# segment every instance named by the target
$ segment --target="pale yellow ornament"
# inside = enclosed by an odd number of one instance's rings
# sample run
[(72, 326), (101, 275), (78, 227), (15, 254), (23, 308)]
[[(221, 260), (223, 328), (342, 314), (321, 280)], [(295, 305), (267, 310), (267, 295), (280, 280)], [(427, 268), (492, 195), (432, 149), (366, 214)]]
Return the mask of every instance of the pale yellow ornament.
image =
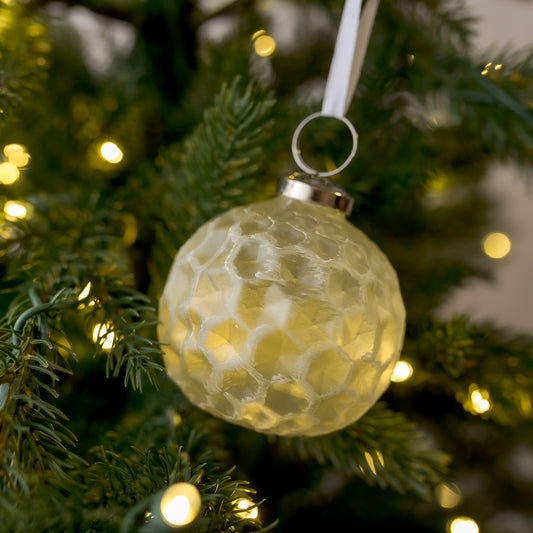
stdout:
[(181, 248), (172, 265), (160, 303), (159, 337), (164, 345), (164, 358), (168, 374), (195, 405), (222, 419), (260, 432), (288, 436), (315, 436), (341, 429), (357, 420), (375, 403), (388, 386), (403, 341), (405, 313), (396, 273), (385, 256), (373, 242), (347, 221), (342, 211), (311, 202), (280, 196), (270, 200), (233, 209), (203, 225)]

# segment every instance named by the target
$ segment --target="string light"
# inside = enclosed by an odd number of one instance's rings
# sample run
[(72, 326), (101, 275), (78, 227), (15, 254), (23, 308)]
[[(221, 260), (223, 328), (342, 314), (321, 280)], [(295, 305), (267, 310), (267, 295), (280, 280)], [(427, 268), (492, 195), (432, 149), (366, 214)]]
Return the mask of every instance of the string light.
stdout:
[(482, 240), (482, 250), (487, 256), (493, 259), (500, 259), (508, 255), (511, 249), (511, 242), (508, 236), (500, 232), (493, 232), (484, 236)]
[(391, 377), (391, 381), (396, 383), (406, 381), (412, 376), (413, 372), (413, 368), (411, 364), (405, 361), (398, 361), (396, 364)]
[(475, 521), (471, 518), (464, 516), (461, 516), (454, 518), (448, 522), (447, 529), (448, 533), (479, 533), (479, 527)]
[(9, 220), (24, 219), (27, 215), (27, 208), (22, 203), (15, 201), (10, 200), (5, 203), (4, 208), (4, 212)]
[(239, 509), (238, 514), (241, 517), (247, 519), (256, 519), (258, 516), (258, 509), (254, 502), (248, 499), (244, 498), (239, 498), (235, 503), (236, 508)]
[(113, 347), (115, 335), (112, 329), (112, 324), (108, 323), (104, 324), (98, 324), (94, 326), (92, 334), (93, 342), (100, 345), (103, 350), (109, 350)]
[(123, 153), (119, 146), (115, 143), (111, 141), (107, 141), (102, 143), (99, 149), (100, 156), (106, 161), (112, 164), (118, 164), (123, 158)]
[(0, 183), (5, 185), (9, 185), (13, 183), (19, 179), (20, 175), (19, 168), (18, 170), (17, 166), (10, 162), (2, 162), (0, 165)]
[(170, 486), (163, 494), (160, 505), (161, 516), (166, 524), (175, 527), (179, 527), (189, 524), (195, 520), (201, 508), (201, 497), (197, 488), (193, 484), (181, 482)]
[(435, 490), (435, 494), (437, 501), (441, 507), (448, 509), (454, 508), (461, 502), (462, 498), (462, 494), (458, 486), (452, 483), (440, 483)]
[(260, 56), (264, 57), (269, 56), (275, 51), (276, 46), (276, 42), (271, 36), (267, 34), (265, 30), (259, 30), (252, 35), (252, 41), (254, 45), (254, 49), (256, 53)]

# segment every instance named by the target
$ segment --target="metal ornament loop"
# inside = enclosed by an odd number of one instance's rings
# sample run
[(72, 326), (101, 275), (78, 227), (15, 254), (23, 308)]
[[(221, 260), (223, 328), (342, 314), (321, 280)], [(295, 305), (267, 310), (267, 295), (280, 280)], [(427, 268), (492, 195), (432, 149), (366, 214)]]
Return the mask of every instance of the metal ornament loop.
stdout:
[[(354, 126), (345, 116), (337, 116), (325, 114), (321, 112), (317, 112), (308, 116), (298, 125), (293, 134), (291, 146), (293, 158), (300, 169), (310, 175), (321, 177), (327, 177), (335, 175), (345, 169), (352, 160), (357, 150), (358, 140), (358, 136)], [(334, 118), (343, 122), (348, 128), (352, 136), (353, 143), (352, 150), (343, 164), (331, 171), (324, 172), (320, 172), (307, 165), (301, 156), (301, 151), (299, 145), (299, 138), (304, 127), (313, 120), (320, 117), (329, 118)]]

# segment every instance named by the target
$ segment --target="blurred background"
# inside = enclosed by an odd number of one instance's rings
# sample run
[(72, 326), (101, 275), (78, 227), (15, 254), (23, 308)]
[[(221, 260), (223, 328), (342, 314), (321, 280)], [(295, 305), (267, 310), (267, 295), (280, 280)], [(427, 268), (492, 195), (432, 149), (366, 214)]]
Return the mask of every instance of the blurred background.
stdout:
[[(487, 260), (495, 262), (492, 266), (493, 277), (491, 281), (479, 280), (467, 281), (462, 288), (451, 291), (447, 301), (441, 308), (442, 316), (449, 316), (455, 312), (464, 312), (477, 321), (490, 320), (513, 331), (528, 333), (533, 333), (533, 189), (531, 181), (523, 178), (524, 169), (513, 165), (497, 164), (488, 172), (485, 185), (488, 194), (497, 200), (491, 225), (486, 228), (488, 233), (502, 233), (510, 239), (508, 244), (502, 236), (500, 241), (494, 240), (494, 249), (488, 248)], [(478, 20), (478, 31), (475, 42), (478, 54), (486, 59), (487, 65), (491, 60), (491, 52), (506, 46), (514, 50), (533, 45), (533, 2), (526, 0), (467, 0), (471, 12)]]

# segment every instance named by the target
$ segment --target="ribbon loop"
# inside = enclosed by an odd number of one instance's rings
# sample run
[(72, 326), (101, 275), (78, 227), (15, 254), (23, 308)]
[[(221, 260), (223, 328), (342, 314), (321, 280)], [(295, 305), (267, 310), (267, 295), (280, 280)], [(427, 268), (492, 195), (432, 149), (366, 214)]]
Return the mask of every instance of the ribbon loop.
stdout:
[(346, 0), (342, 15), (325, 91), (322, 108), (322, 115), (341, 118), (345, 115), (349, 107), (359, 79), (378, 6), (380, 0), (368, 0), (361, 13), (362, 0)]

